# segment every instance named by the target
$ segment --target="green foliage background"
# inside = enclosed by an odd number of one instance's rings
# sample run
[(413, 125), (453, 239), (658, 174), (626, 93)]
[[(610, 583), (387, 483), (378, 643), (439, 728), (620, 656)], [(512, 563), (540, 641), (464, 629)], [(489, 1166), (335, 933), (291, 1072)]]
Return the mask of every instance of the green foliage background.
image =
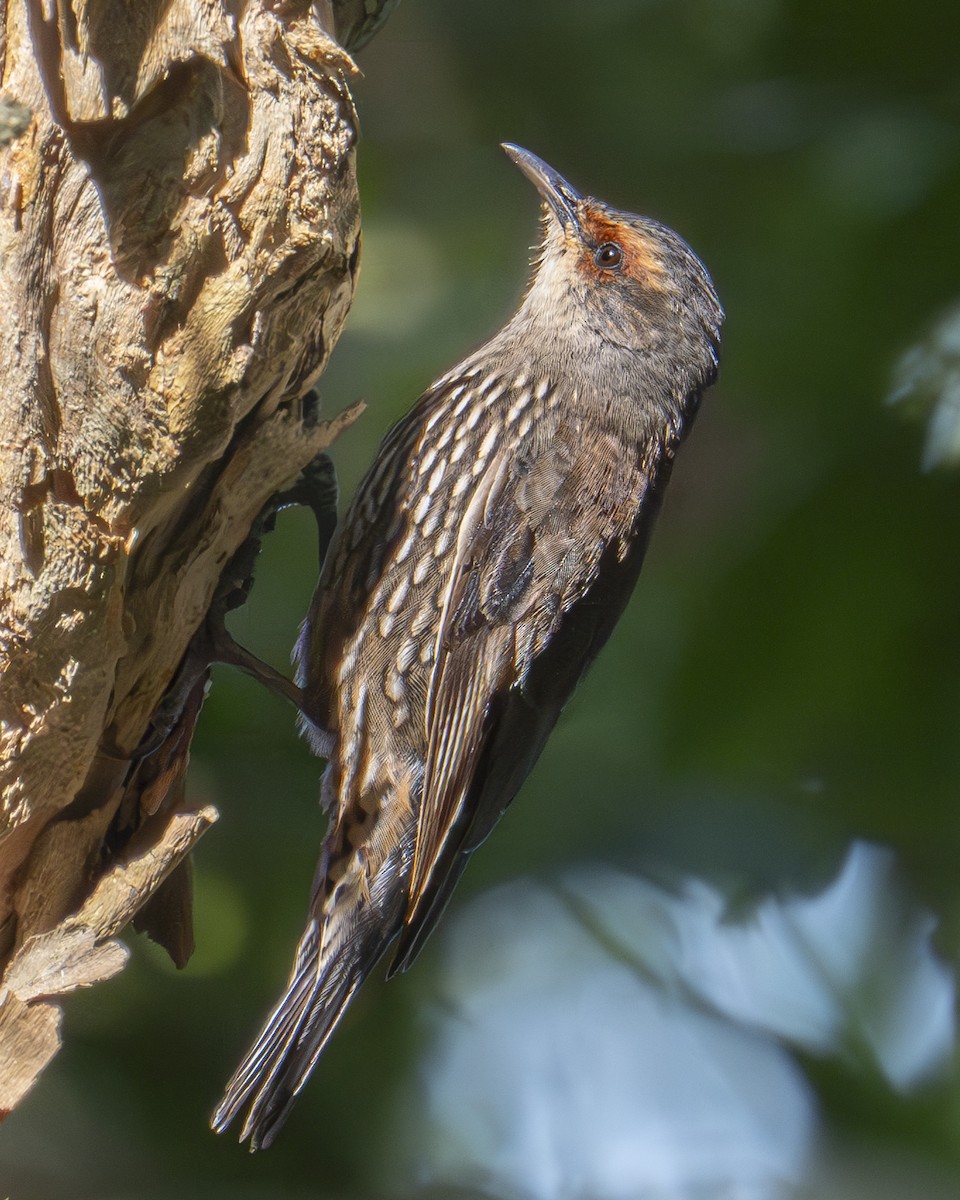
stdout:
[[(680, 459), (637, 595), (612, 644), (571, 706), (523, 795), (470, 868), (454, 907), (518, 875), (550, 879), (570, 864), (599, 861), (667, 879), (691, 874), (722, 889), (739, 915), (768, 894), (815, 893), (832, 879), (852, 838), (893, 846), (906, 888), (938, 917), (937, 952), (950, 965), (960, 957), (960, 736), (960, 469), (921, 470), (923, 419), (886, 403), (898, 361), (960, 298), (960, 22), (953, 7), (931, 0), (843, 5), (782, 0), (406, 1), (360, 57), (358, 160), (366, 225), (358, 302), (321, 388), (329, 412), (364, 397), (369, 412), (334, 450), (348, 494), (384, 432), (428, 382), (497, 327), (521, 292), (536, 225), (536, 197), (496, 147), (505, 138), (535, 150), (586, 191), (677, 227), (709, 265), (728, 313), (721, 376)], [(243, 677), (220, 670), (196, 740), (190, 788), (217, 804), (223, 817), (197, 852), (197, 956), (181, 975), (138, 937), (131, 966), (115, 981), (67, 1004), (64, 1053), (2, 1133), (0, 1191), (25, 1200), (353, 1197), (391, 1191), (391, 1113), (401, 1082), (419, 1069), (421, 1017), (439, 956), (433, 945), (413, 973), (386, 986), (372, 980), (326, 1054), (276, 1148), (252, 1159), (205, 1128), (218, 1093), (287, 973), (323, 828), (317, 805), (319, 769), (295, 734), (291, 712)], [(830, 1195), (948, 1195), (960, 1190), (960, 1088), (950, 1067), (918, 1093), (902, 1095), (845, 1057), (802, 1059), (815, 1091), (825, 1141), (859, 1160), (890, 1165), (870, 1191), (854, 1167)], [(286, 513), (264, 552), (253, 602), (234, 622), (236, 636), (282, 667), (315, 580), (314, 537), (305, 514)]]

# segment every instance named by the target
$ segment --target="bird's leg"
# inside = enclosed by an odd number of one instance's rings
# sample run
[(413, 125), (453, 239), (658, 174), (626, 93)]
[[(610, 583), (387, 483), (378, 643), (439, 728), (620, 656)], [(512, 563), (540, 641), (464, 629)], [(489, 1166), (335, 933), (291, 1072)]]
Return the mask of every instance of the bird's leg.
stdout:
[(277, 495), (260, 516), (257, 521), (268, 519), (270, 524), (263, 526), (262, 533), (272, 530), (277, 512), (292, 505), (301, 505), (311, 508), (316, 522), (318, 538), (318, 570), (323, 566), (328, 548), (337, 524), (338, 485), (333, 461), (326, 452), (321, 452), (306, 465), (289, 489)]
[(204, 631), (206, 643), (209, 649), (208, 663), (219, 662), (244, 671), (277, 695), (292, 702), (309, 721), (309, 704), (304, 690), (282, 673), (260, 659), (237, 642), (222, 623), (212, 626), (208, 625)]
[(307, 465), (289, 489), (272, 497), (257, 518), (249, 536), (224, 570), (201, 634), (206, 639), (210, 652), (209, 661), (223, 662), (245, 671), (277, 694), (291, 701), (308, 720), (312, 720), (305, 692), (292, 681), (238, 644), (226, 628), (226, 614), (246, 602), (253, 584), (255, 563), (261, 548), (263, 535), (273, 530), (278, 512), (297, 503), (312, 509), (317, 525), (319, 561), (321, 567), (336, 524), (337, 485), (334, 466), (328, 455), (321, 453)]
[(222, 574), (205, 620), (191, 640), (179, 669), (154, 717), (150, 730), (138, 749), (138, 757), (142, 758), (154, 752), (176, 725), (188, 699), (214, 662), (226, 663), (245, 671), (279, 696), (292, 702), (306, 719), (316, 725), (306, 693), (297, 684), (241, 646), (226, 629), (226, 615), (245, 604), (253, 585), (255, 565), (264, 535), (273, 531), (279, 510), (298, 503), (312, 509), (317, 525), (320, 566), (323, 561), (336, 524), (337, 485), (334, 466), (328, 455), (321, 452), (306, 466), (290, 488), (272, 497), (255, 520), (249, 536), (229, 561)]

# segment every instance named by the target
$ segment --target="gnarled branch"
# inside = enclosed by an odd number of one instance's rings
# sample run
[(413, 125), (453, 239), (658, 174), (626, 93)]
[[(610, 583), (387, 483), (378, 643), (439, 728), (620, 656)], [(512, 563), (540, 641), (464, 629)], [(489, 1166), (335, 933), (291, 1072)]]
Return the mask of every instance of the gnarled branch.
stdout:
[[(341, 8), (355, 24), (357, 4), (210, 0), (25, 0), (0, 6), (2, 92), (33, 114), (26, 129), (0, 152), (0, 970), (0, 1110), (12, 1108), (57, 1048), (59, 1015), (53, 998), (119, 970), (126, 952), (112, 939), (178, 866), (217, 813), (186, 801), (181, 779), (202, 694), (195, 692), (155, 754), (141, 759), (137, 751), (214, 593), (219, 577), (265, 502), (333, 439), (346, 417), (321, 421), (308, 394), (324, 366), (352, 299), (360, 235), (354, 160), (356, 119), (347, 83), (355, 66), (328, 30)], [(166, 910), (186, 921), (184, 894)]]

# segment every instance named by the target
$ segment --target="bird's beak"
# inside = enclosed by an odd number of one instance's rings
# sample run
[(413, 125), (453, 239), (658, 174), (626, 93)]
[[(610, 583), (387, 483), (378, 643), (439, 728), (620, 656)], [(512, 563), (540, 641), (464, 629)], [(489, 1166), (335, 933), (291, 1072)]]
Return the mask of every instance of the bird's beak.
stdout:
[(545, 202), (556, 216), (564, 232), (578, 236), (580, 232), (578, 209), (582, 199), (579, 193), (557, 172), (539, 157), (516, 145), (509, 143), (501, 143), (506, 154), (533, 183)]

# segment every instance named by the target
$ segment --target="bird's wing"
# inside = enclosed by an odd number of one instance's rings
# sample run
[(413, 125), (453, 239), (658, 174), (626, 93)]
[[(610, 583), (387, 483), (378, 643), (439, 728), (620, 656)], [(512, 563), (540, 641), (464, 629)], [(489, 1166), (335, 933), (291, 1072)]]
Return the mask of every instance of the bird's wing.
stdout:
[[(481, 478), (462, 523), (440, 623), (426, 710), (427, 756), (405, 924), (420, 923), (431, 895), (443, 888), (443, 875), (455, 869), (453, 860), (468, 830), (477, 832), (477, 768), (492, 737), (506, 741), (497, 727), (509, 709), (502, 698), (523, 685), (531, 667), (563, 623), (565, 615), (589, 592), (605, 554), (623, 560), (630, 546), (630, 532), (643, 500), (642, 467), (617, 438), (594, 428), (589, 436), (573, 422), (556, 422), (494, 458)], [(504, 796), (487, 796), (486, 833), (512, 798), (555, 719), (553, 715), (532, 756), (523, 745), (506, 746), (504, 753), (526, 763)], [(557, 713), (592, 656), (585, 643), (573, 670), (564, 666), (569, 683), (555, 705)]]
[(318, 584), (295, 653), (298, 680), (312, 691), (313, 709), (331, 728), (336, 726), (337, 684), (344, 647), (368, 613), (370, 597), (397, 543), (408, 531), (410, 518), (405, 503), (411, 476), (416, 471), (418, 443), (430, 412), (447, 402), (449, 389), (426, 392), (387, 435), (370, 470), (361, 481), (347, 513), (340, 522), (329, 547)]

